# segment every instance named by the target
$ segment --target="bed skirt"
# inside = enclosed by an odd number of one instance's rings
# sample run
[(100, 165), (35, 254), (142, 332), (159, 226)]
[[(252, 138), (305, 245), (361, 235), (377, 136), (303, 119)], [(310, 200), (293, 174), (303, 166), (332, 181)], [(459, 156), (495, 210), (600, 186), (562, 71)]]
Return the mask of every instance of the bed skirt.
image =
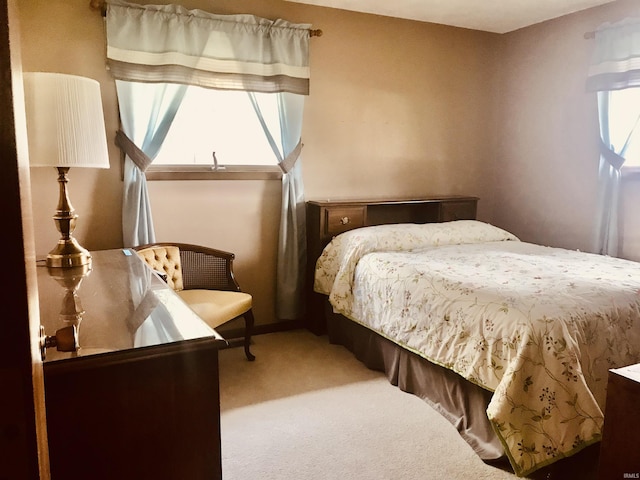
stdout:
[(353, 353), (357, 359), (371, 369), (385, 372), (389, 382), (404, 391), (420, 397), (434, 408), (450, 422), (481, 459), (490, 462), (507, 460), (503, 448), (486, 415), (486, 408), (492, 396), (491, 392), (469, 382), (454, 372), (432, 363), (412, 352), (406, 350), (396, 344), (365, 327), (333, 312), (329, 303), (325, 302), (328, 335), (330, 343), (343, 345)]

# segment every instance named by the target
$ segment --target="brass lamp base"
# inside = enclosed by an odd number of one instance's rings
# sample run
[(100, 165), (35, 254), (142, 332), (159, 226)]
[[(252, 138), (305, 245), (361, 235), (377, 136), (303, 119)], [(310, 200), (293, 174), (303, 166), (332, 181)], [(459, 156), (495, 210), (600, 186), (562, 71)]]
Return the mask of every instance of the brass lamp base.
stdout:
[(90, 265), (91, 261), (91, 256), (88, 250), (80, 246), (76, 239), (72, 235), (76, 225), (77, 216), (69, 200), (66, 186), (68, 182), (67, 175), (70, 167), (57, 167), (58, 172), (59, 192), (59, 199), (56, 213), (53, 217), (55, 223), (58, 230), (62, 235), (56, 246), (47, 256), (46, 265), (52, 268), (66, 268)]
[(91, 256), (90, 252), (79, 245), (75, 238), (71, 237), (66, 239), (60, 239), (57, 245), (48, 255), (46, 261), (47, 267), (60, 268), (78, 267), (92, 264), (91, 263)]

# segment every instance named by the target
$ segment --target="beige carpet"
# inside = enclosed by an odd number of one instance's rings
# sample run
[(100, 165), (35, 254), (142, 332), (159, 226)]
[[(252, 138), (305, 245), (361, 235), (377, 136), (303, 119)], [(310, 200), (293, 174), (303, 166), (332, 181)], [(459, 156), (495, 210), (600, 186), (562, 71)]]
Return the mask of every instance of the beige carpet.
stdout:
[(368, 370), (343, 347), (329, 344), (326, 337), (318, 337), (305, 330), (256, 336), (252, 350), (258, 358), (255, 362), (246, 362), (242, 349), (228, 349), (220, 352), (222, 464), (224, 480), (236, 480), (395, 479), (399, 480), (516, 479), (514, 474), (483, 463), (446, 420), (420, 399), (391, 385), (381, 373)]

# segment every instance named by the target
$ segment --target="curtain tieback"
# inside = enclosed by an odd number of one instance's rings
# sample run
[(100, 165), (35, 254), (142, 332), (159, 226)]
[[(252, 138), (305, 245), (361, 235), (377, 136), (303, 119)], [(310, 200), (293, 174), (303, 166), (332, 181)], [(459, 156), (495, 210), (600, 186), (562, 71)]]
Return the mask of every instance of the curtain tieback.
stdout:
[(153, 161), (121, 130), (118, 130), (116, 134), (115, 144), (128, 156), (129, 156), (136, 166), (144, 173)]
[(623, 165), (625, 161), (625, 158), (616, 153), (601, 140), (600, 141), (600, 152), (602, 156), (611, 166), (617, 170), (620, 170)]
[(292, 170), (300, 155), (303, 145), (300, 140), (296, 146), (279, 165), (283, 173), (287, 174)]

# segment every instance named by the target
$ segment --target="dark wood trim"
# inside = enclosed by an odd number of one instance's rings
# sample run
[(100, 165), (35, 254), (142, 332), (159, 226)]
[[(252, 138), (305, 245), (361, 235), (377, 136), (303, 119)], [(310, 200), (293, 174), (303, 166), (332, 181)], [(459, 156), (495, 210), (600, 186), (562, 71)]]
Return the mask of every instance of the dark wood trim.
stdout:
[[(74, 357), (67, 359), (50, 362), (45, 365), (45, 370), (47, 375), (65, 373), (69, 371), (74, 371), (80, 368), (87, 369), (109, 367), (128, 363), (134, 360), (139, 361), (152, 361), (164, 357), (182, 354), (187, 355), (197, 351), (204, 347), (209, 347), (212, 342), (210, 338), (205, 337), (200, 339), (190, 340), (163, 345), (156, 345), (129, 350), (122, 351), (117, 354), (99, 354), (83, 357)], [(217, 349), (224, 348), (225, 343), (221, 340), (214, 340)]]

